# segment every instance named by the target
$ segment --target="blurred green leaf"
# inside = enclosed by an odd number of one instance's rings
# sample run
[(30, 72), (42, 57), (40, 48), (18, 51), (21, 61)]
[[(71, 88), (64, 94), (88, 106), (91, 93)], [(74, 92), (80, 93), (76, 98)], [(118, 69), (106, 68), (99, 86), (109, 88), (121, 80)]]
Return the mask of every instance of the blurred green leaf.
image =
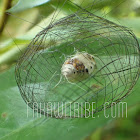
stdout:
[(1, 49), (0, 47), (0, 66), (6, 64), (12, 64), (13, 62), (17, 62), (16, 61), (20, 55), (24, 52), (25, 48), (28, 46), (29, 42), (29, 40), (16, 39), (14, 40), (10, 39), (12, 40), (8, 40), (8, 42), (7, 42), (5, 47), (4, 45)]
[[(94, 114), (95, 118), (90, 118), (86, 119), (82, 118), (76, 119), (62, 119), (46, 118), (44, 121), (44, 117), (38, 118), (37, 117), (33, 118), (31, 114), (27, 119), (27, 107), (21, 96), (15, 81), (14, 71), (14, 67), (10, 67), (12, 68), (0, 74), (0, 104), (1, 102), (0, 109), (0, 140), (25, 140), (23, 139), (30, 140), (32, 139), (37, 140), (48, 139), (54, 140), (58, 139), (65, 140), (65, 139), (69, 140), (73, 139), (74, 140), (88, 138), (86, 137), (96, 130), (96, 135), (95, 139), (100, 138), (99, 134), (101, 134), (102, 127), (106, 125), (110, 125), (110, 122), (114, 122), (114, 120), (120, 120), (117, 118), (114, 119), (110, 117), (105, 119), (104, 115), (104, 111)], [(41, 30), (43, 29), (38, 26), (45, 27), (51, 21), (53, 14), (53, 9), (52, 7), (49, 17), (45, 17), (37, 26), (32, 26), (32, 29), (28, 28), (28, 32), (24, 35), (17, 37), (19, 39), (11, 40), (7, 43), (5, 47), (0, 50), (0, 55), (1, 53), (0, 60), (4, 65), (4, 63), (16, 61), (18, 56), (20, 52), (17, 46), (14, 42), (21, 44), (21, 50), (23, 50), (32, 38)], [(17, 12), (41, 5), (40, 7), (39, 8), (41, 12), (44, 16), (48, 16), (47, 10), (46, 6), (43, 6), (42, 4), (49, 2), (49, 0), (37, 0), (39, 1), (31, 0), (20, 0), (12, 9), (7, 12)], [(128, 103), (128, 110), (135, 104), (139, 103), (140, 98), (139, 93), (140, 89), (139, 85), (140, 83), (140, 79), (137, 84), (134, 88), (130, 96), (123, 100)], [(134, 30), (140, 35), (139, 26), (139, 21), (138, 17), (137, 19), (122, 19), (122, 22), (127, 24), (131, 29), (132, 25)], [(76, 10), (74, 6), (69, 4), (65, 5), (62, 11), (57, 17), (58, 19), (65, 16), (65, 12), (66, 13), (72, 12)], [(19, 28), (17, 31), (24, 33), (22, 29), (26, 27), (22, 24), (18, 24), (23, 28)], [(109, 108), (106, 113), (111, 114), (111, 110)], [(28, 113), (32, 114), (32, 110), (30, 108)], [(56, 3), (52, 3), (53, 7), (57, 8), (55, 4)], [(123, 126), (124, 128), (129, 127), (128, 125), (125, 126), (126, 122)], [(15, 25), (13, 22), (13, 25), (10, 30), (10, 32)], [(131, 115), (130, 117), (128, 113), (128, 119), (131, 119)], [(11, 23), (9, 23), (10, 28)], [(17, 24), (16, 27), (17, 30)], [(132, 113), (134, 112), (129, 112)]]
[(19, 12), (25, 10), (29, 8), (31, 8), (41, 5), (50, 1), (51, 0), (19, 0), (17, 4), (6, 12), (9, 12), (14, 13), (15, 12)]
[[(62, 10), (66, 9), (65, 10), (65, 11), (74, 12), (75, 12), (76, 9), (77, 11), (77, 7), (71, 3), (70, 2), (69, 0), (66, 1), (64, 0), (58, 2), (57, 0), (37, 0), (39, 1), (31, 0), (19, 0), (19, 1), (15, 6), (8, 10), (6, 11), (9, 12), (14, 13), (23, 11), (28, 9), (31, 8), (38, 6), (44, 5), (46, 6), (42, 8), (45, 10), (49, 10), (46, 8), (47, 4), (49, 5), (50, 3), (52, 5), (56, 8), (60, 8)], [(48, 3), (49, 1), (49, 4)]]
[[(0, 118), (0, 140), (16, 140), (14, 139), (23, 140), (25, 139), (28, 140), (34, 139), (35, 140), (49, 139), (54, 140), (58, 139), (63, 140), (69, 140), (73, 139), (74, 140), (83, 139), (90, 135), (91, 133), (97, 129), (102, 127), (111, 122), (118, 119), (118, 117), (117, 116), (114, 120), (111, 116), (111, 108), (107, 109), (106, 113), (110, 115), (109, 119), (104, 117), (104, 111), (99, 112), (94, 115), (95, 118), (87, 118), (63, 119), (47, 118), (45, 119), (43, 115), (41, 118), (36, 116), (37, 117), (33, 118), (31, 109), (29, 109), (29, 116), (27, 119), (27, 106), (23, 100), (21, 96), (15, 81), (14, 71), (14, 67), (11, 68), (11, 69), (5, 72), (0, 74), (0, 104), (1, 102), (0, 113), (1, 117)], [(139, 103), (140, 98), (139, 94), (140, 88), (139, 83), (140, 85), (140, 80), (139, 80), (134, 88), (132, 93), (126, 98), (123, 101), (128, 103), (128, 109), (135, 104)], [(128, 114), (128, 119), (131, 119), (131, 115)], [(100, 133), (100, 131), (97, 132)]]
[[(24, 140), (24, 139), (28, 140), (35, 139), (33, 140), (45, 139), (49, 139), (54, 140), (59, 139), (63, 140), (64, 139), (71, 140), (71, 139), (75, 140), (82, 139), (88, 136), (93, 131), (103, 126), (113, 120), (111, 117), (107, 118), (104, 117), (104, 113), (103, 111), (99, 113), (95, 114), (95, 118), (90, 118), (86, 119), (82, 118), (76, 119), (62, 119), (46, 118), (45, 122), (43, 117), (39, 118), (39, 117), (34, 118), (30, 115), (31, 116), (27, 118), (27, 114), (26, 105), (21, 97), (15, 82), (14, 77), (14, 68), (12, 68), (6, 72), (1, 74), (0, 77), (0, 86), (1, 84), (0, 93), (0, 101), (2, 106), (0, 109), (1, 118), (0, 119), (0, 140), (13, 140), (17, 139)], [(140, 80), (139, 82), (135, 88), (133, 93), (126, 99), (124, 101), (128, 102), (128, 107), (139, 102), (139, 94), (140, 86), (139, 88)], [(106, 113), (111, 114), (110, 108)], [(30, 108), (29, 112), (32, 113), (32, 111)], [(128, 113), (128, 117), (129, 119), (129, 115)]]
[(140, 103), (138, 103), (131, 106), (128, 108), (128, 112), (127, 112), (129, 116), (128, 118), (119, 118), (115, 120), (103, 127), (99, 128), (91, 134), (88, 138), (88, 140), (93, 140), (112, 139), (123, 140), (125, 139), (130, 140), (139, 139), (140, 135), (139, 131), (140, 129), (140, 123), (139, 119), (140, 111)]

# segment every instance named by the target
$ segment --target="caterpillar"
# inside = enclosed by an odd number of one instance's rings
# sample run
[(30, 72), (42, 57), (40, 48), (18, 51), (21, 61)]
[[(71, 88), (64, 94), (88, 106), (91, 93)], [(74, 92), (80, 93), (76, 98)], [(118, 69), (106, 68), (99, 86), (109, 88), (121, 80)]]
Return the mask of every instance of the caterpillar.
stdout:
[(95, 70), (96, 68), (96, 64), (94, 56), (90, 54), (83, 52), (79, 52), (77, 53), (71, 57), (66, 60), (62, 66), (61, 71), (62, 75), (66, 77), (70, 82), (74, 82), (84, 80), (90, 76)]

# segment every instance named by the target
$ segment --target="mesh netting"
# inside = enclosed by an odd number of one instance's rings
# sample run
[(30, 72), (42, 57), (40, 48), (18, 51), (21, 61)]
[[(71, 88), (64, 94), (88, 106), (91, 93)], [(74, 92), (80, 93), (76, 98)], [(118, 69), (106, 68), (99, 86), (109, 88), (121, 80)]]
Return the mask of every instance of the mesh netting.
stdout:
[[(94, 113), (100, 111), (106, 107), (110, 107), (112, 102), (118, 102), (127, 95), (128, 95), (135, 84), (138, 78), (139, 74), (139, 67), (140, 63), (139, 58), (139, 45), (137, 40), (135, 36), (132, 31), (127, 28), (123, 26), (118, 25), (103, 18), (99, 17), (84, 10), (81, 10), (54, 23), (49, 26), (36, 35), (29, 45), (25, 52), (20, 58), (16, 66), (16, 80), (21, 94), (23, 98), (28, 104), (32, 108), (38, 108), (38, 111), (43, 114), (55, 116), (54, 113), (59, 112), (63, 117), (62, 109), (65, 105), (65, 116), (69, 117), (71, 112), (71, 116), (79, 113), (73, 110), (78, 107), (81, 112), (85, 112), (85, 105), (81, 104), (86, 102), (90, 103), (95, 102), (94, 109)], [(66, 60), (72, 56), (73, 56), (78, 52), (85, 52), (94, 56), (95, 56), (96, 68), (94, 72), (85, 79), (77, 82), (72, 83), (67, 80), (65, 76), (63, 76), (61, 70), (62, 66)], [(44, 109), (43, 103), (47, 103), (47, 107)], [(39, 108), (37, 104), (42, 104), (42, 108)], [(105, 105), (106, 101), (109, 103)]]

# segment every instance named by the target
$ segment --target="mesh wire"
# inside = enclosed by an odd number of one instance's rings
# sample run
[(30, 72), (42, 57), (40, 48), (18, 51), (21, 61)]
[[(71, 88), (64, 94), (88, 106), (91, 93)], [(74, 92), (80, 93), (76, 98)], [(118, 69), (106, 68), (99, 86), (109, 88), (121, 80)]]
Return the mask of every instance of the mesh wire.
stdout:
[[(44, 103), (48, 103), (47, 106), (49, 108), (53, 108), (53, 111), (59, 113), (63, 116), (62, 109), (64, 105), (67, 110), (65, 114), (68, 118), (71, 110), (71, 117), (79, 113), (74, 111), (75, 106), (78, 108), (78, 102), (80, 105), (79, 111), (84, 112), (86, 107), (82, 103), (88, 102), (90, 103), (95, 102), (94, 113), (102, 110), (111, 106), (112, 102), (119, 102), (120, 100), (128, 95), (135, 84), (138, 78), (139, 74), (140, 57), (139, 52), (139, 45), (137, 40), (135, 36), (132, 31), (127, 28), (123, 26), (118, 25), (103, 18), (97, 16), (85, 10), (81, 10), (54, 23), (49, 26), (36, 35), (29, 45), (25, 52), (19, 59), (17, 63), (15, 72), (16, 76), (16, 80), (22, 96), (25, 102), (29, 102), (29, 106), (32, 108), (37, 108), (40, 113), (47, 115), (56, 116), (50, 110), (38, 108), (37, 104)], [(96, 71), (86, 79), (73, 84), (68, 82), (64, 76), (60, 82), (61, 75), (61, 68), (66, 59), (71, 56), (76, 54), (76, 52), (86, 52), (95, 56), (95, 59), (97, 67)], [(63, 104), (66, 102), (70, 102), (72, 104)], [(60, 81), (57, 87), (54, 86)], [(105, 101), (106, 102), (110, 103), (105, 105)], [(57, 103), (52, 105), (52, 102)]]

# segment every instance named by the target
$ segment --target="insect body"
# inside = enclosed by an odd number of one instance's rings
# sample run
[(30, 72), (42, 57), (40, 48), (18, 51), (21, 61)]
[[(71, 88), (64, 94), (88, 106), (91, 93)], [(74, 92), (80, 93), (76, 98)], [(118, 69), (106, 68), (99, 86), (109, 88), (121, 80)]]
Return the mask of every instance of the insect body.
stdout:
[(79, 81), (83, 80), (87, 78), (92, 74), (95, 69), (96, 65), (94, 58), (94, 56), (90, 54), (83, 52), (85, 53), (80, 52), (82, 53), (77, 53), (73, 56), (67, 59), (64, 63), (61, 69), (62, 76), (63, 74), (67, 79), (68, 80), (71, 82)]

